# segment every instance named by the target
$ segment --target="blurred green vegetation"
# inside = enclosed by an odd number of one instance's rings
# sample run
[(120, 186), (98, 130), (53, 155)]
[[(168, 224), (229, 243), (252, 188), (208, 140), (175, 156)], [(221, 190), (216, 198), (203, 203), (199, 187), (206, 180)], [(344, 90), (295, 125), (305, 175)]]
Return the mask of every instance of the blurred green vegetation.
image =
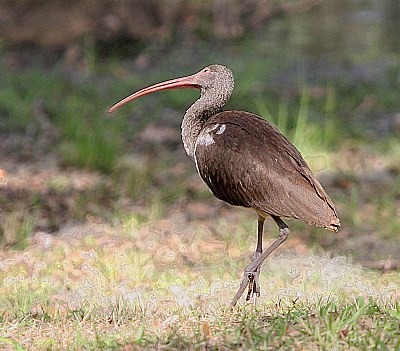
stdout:
[[(13, 48), (0, 39), (0, 154), (0, 268), (0, 335), (0, 343), (21, 351), (30, 342), (37, 349), (160, 349), (234, 349), (367, 349), (380, 350), (399, 349), (398, 272), (383, 274), (366, 270), (337, 255), (349, 256), (356, 262), (397, 260), (400, 228), (400, 65), (397, 36), (390, 45), (388, 25), (390, 12), (370, 10), (371, 1), (359, 2), (360, 10), (349, 13), (349, 2), (327, 1), (327, 7), (295, 16), (285, 16), (230, 40), (210, 38), (214, 21), (210, 16), (200, 17), (192, 37), (177, 27), (164, 43), (122, 38), (113, 43), (97, 42), (87, 34), (78, 45), (63, 53), (37, 48)], [(178, 134), (183, 113), (198, 96), (196, 91), (167, 91), (139, 99), (110, 116), (105, 112), (116, 101), (141, 88), (163, 80), (194, 73), (210, 63), (226, 64), (235, 74), (235, 90), (226, 108), (252, 111), (272, 121), (297, 146), (335, 202), (343, 226), (335, 235), (295, 220), (288, 223), (293, 233), (284, 247), (297, 254), (285, 258), (286, 252), (267, 261), (263, 276), (261, 305), (252, 311), (246, 305), (235, 311), (228, 310), (225, 303), (237, 286), (237, 279), (255, 247), (256, 216), (219, 203), (197, 177), (195, 167), (184, 153)], [(142, 137), (150, 125), (177, 131), (176, 140), (159, 141)], [(276, 225), (267, 219), (266, 241), (277, 234)]]
[[(58, 167), (99, 172), (108, 177), (104, 184), (98, 184), (89, 190), (75, 192), (73, 205), (66, 212), (72, 221), (84, 221), (87, 215), (94, 215), (119, 222), (118, 215), (125, 217), (124, 209), (137, 204), (150, 210), (135, 214), (141, 221), (166, 215), (171, 206), (192, 200), (213, 201), (206, 189), (189, 190), (187, 180), (195, 171), (183, 153), (179, 140), (166, 144), (142, 140), (141, 133), (148, 125), (167, 126), (179, 130), (182, 115), (199, 94), (194, 91), (167, 91), (138, 99), (110, 116), (105, 112), (116, 101), (138, 89), (163, 80), (192, 73), (211, 63), (221, 63), (231, 67), (235, 76), (235, 89), (226, 109), (239, 109), (257, 113), (270, 120), (297, 146), (314, 171), (327, 175), (329, 191), (339, 208), (343, 223), (351, 224), (354, 237), (369, 233), (383, 239), (398, 234), (398, 195), (400, 146), (397, 116), (399, 112), (400, 64), (395, 52), (383, 47), (378, 56), (380, 42), (371, 34), (371, 44), (356, 30), (347, 38), (341, 31), (347, 28), (321, 27), (317, 35), (309, 35), (318, 24), (317, 15), (311, 12), (294, 17), (284, 17), (271, 23), (261, 30), (226, 41), (210, 39), (206, 31), (194, 41), (180, 43), (178, 34), (170, 39), (168, 48), (157, 44), (123, 40), (111, 44), (97, 43), (88, 36), (83, 38), (81, 49), (71, 63), (65, 57), (49, 52), (57, 58), (46, 58), (52, 65), (40, 64), (46, 54), (38, 50), (28, 51), (32, 56), (29, 63), (14, 67), (9, 59), (0, 59), (0, 131), (4, 137), (18, 135), (28, 140), (30, 152), (25, 156), (34, 160), (50, 154), (56, 156)], [(335, 247), (337, 239), (318, 238), (315, 228), (305, 232), (320, 244)], [(37, 193), (29, 197), (26, 205), (44, 210), (48, 207)], [(56, 211), (49, 211), (50, 227), (56, 229), (61, 225)], [(348, 44), (342, 46), (340, 41), (327, 45), (326, 38), (334, 32)], [(66, 197), (66, 190), (53, 185), (50, 191), (61, 199)], [(388, 180), (380, 183), (377, 163), (381, 163)], [(171, 170), (183, 162), (186, 166), (177, 176)], [(2, 44), (1, 50), (4, 57), (14, 50)], [(123, 53), (128, 44), (136, 57), (128, 57)], [(378, 31), (359, 22), (360, 30)], [(362, 51), (362, 45), (372, 45), (367, 51), (375, 54), (368, 55)], [(16, 216), (15, 226), (24, 226), (20, 216)], [(369, 159), (377, 159), (375, 169), (369, 166)], [(294, 222), (294, 229), (304, 229), (302, 224)], [(94, 202), (106, 208), (93, 210)], [(372, 185), (362, 177), (375, 179)], [(131, 201), (129, 206), (123, 204), (127, 197)], [(205, 28), (211, 25), (205, 17)], [(44, 136), (51, 140), (43, 143)], [(133, 161), (125, 162), (132, 155)]]
[[(183, 115), (185, 110), (197, 96), (192, 92), (166, 92), (149, 100), (158, 102), (152, 105), (147, 101), (139, 100), (120, 111), (111, 118), (106, 118), (105, 110), (116, 100), (157, 79), (131, 78), (129, 74), (122, 80), (110, 80), (115, 62), (100, 67), (104, 74), (99, 77), (99, 63), (92, 71), (93, 76), (79, 83), (73, 82), (56, 68), (49, 70), (38, 68), (15, 72), (1, 68), (2, 86), (0, 93), (0, 110), (3, 116), (1, 126), (3, 132), (14, 132), (27, 133), (27, 129), (34, 129), (40, 134), (39, 122), (32, 116), (35, 103), (42, 103), (50, 121), (60, 133), (55, 145), (64, 164), (107, 172), (111, 172), (118, 155), (126, 149), (126, 141), (131, 140), (140, 129), (150, 122), (157, 121), (163, 112), (163, 108), (172, 108)], [(317, 87), (323, 91), (316, 96), (311, 96), (312, 88), (304, 81), (293, 87), (293, 96), (285, 97), (285, 93), (265, 86), (253, 77), (267, 76), (266, 70), (260, 68), (259, 72), (250, 62), (251, 74), (246, 70), (235, 69), (235, 63), (232, 68), (236, 74), (236, 85), (234, 94), (228, 107), (248, 110), (262, 115), (277, 124), (281, 131), (288, 136), (301, 151), (309, 152), (303, 143), (314, 144), (314, 153), (319, 149), (333, 150), (342, 140), (352, 138), (361, 143), (368, 143), (373, 132), (359, 125), (357, 118), (357, 109), (367, 97), (372, 97), (374, 106), (362, 118), (365, 124), (372, 123), (367, 116), (378, 112), (395, 113), (398, 107), (398, 82), (393, 78), (400, 75), (400, 66), (387, 68), (391, 73), (374, 83), (353, 85), (342, 81), (329, 82)], [(148, 77), (173, 77), (174, 73), (166, 74), (164, 66), (160, 68), (153, 68)], [(394, 135), (389, 132), (381, 140), (388, 139)], [(134, 115), (128, 121), (129, 113)], [(258, 84), (262, 89), (255, 89)], [(183, 71), (182, 75), (190, 72)]]
[[(33, 153), (44, 133), (43, 116), (54, 131), (52, 141), (43, 152), (56, 154), (59, 165), (102, 172), (110, 175), (114, 185), (112, 189), (108, 186), (97, 188), (102, 190), (88, 194), (83, 193), (77, 197), (77, 204), (70, 214), (72, 219), (80, 221), (85, 218), (91, 199), (129, 197), (134, 202), (147, 204), (152, 218), (163, 216), (172, 204), (202, 196), (189, 192), (184, 179), (195, 171), (190, 167), (178, 177), (165, 176), (170, 166), (179, 163), (184, 154), (180, 152), (177, 159), (176, 144), (166, 147), (152, 143), (142, 144), (139, 134), (149, 124), (170, 126), (178, 130), (184, 111), (199, 96), (193, 91), (172, 91), (160, 93), (135, 101), (110, 116), (105, 112), (113, 103), (136, 90), (159, 81), (192, 73), (206, 64), (214, 62), (224, 63), (234, 70), (236, 82), (234, 93), (226, 108), (247, 110), (259, 114), (275, 123), (296, 145), (314, 170), (329, 170), (357, 183), (357, 176), (349, 167), (345, 171), (337, 169), (335, 155), (346, 147), (367, 148), (372, 155), (381, 155), (397, 173), (399, 152), (398, 130), (378, 127), (399, 110), (398, 97), (400, 66), (397, 62), (387, 64), (384, 74), (374, 81), (353, 80), (349, 77), (323, 78), (310, 83), (306, 75), (292, 74), (296, 60), (287, 58), (277, 66), (276, 59), (282, 55), (278, 50), (269, 52), (267, 57), (260, 48), (263, 44), (253, 38), (239, 44), (244, 52), (240, 61), (231, 54), (239, 49), (234, 46), (222, 52), (218, 44), (210, 45), (198, 64), (188, 65), (178, 46), (163, 54), (144, 72), (133, 71), (128, 61), (120, 61), (114, 56), (105, 56), (94, 47), (84, 50), (85, 70), (75, 78), (59, 64), (49, 68), (36, 66), (14, 71), (1, 64), (0, 71), (2, 76), (0, 93), (1, 133), (27, 135), (31, 136)], [(367, 196), (362, 184), (352, 187), (352, 193), (330, 190), (334, 200), (339, 201), (339, 207), (354, 209), (341, 214), (343, 223), (352, 223), (353, 232), (370, 232), (375, 225), (379, 225), (379, 238), (398, 234), (399, 224), (396, 216), (398, 205), (393, 199), (399, 195), (394, 181), (383, 194), (378, 188), (376, 197)], [(366, 222), (358, 212), (365, 202), (374, 202), (375, 220)], [(131, 154), (144, 156), (143, 161), (120, 166), (119, 160)], [(120, 213), (118, 201), (110, 213)], [(301, 224), (294, 223), (294, 228), (303, 228)], [(290, 81), (282, 86), (281, 79)], [(110, 218), (105, 209), (103, 216)], [(212, 197), (205, 191), (207, 199)], [(388, 159), (388, 149), (392, 152)]]
[(233, 57), (231, 50), (220, 52), (218, 47), (209, 47), (201, 62), (188, 68), (184, 57), (176, 58), (179, 48), (172, 48), (170, 52), (162, 55), (154, 66), (141, 74), (132, 72), (127, 64), (115, 57), (102, 58), (95, 48), (85, 50), (86, 72), (81, 73), (82, 77), (75, 81), (58, 66), (47, 69), (37, 67), (15, 71), (7, 69), (4, 65), (0, 65), (0, 73), (2, 77), (0, 95), (1, 131), (25, 133), (32, 129), (40, 134), (40, 124), (33, 115), (34, 105), (41, 102), (51, 123), (60, 133), (55, 145), (63, 164), (108, 172), (112, 172), (117, 156), (127, 150), (126, 146), (145, 125), (151, 122), (161, 123), (164, 109), (169, 108), (183, 115), (185, 110), (197, 96), (193, 91), (164, 92), (155, 96), (139, 100), (114, 114), (112, 118), (106, 118), (105, 110), (115, 101), (142, 87), (161, 80), (191, 73), (209, 63), (218, 62), (226, 64), (234, 70), (236, 81), (234, 93), (227, 107), (258, 113), (271, 120), (289, 137), (300, 150), (306, 153), (321, 150), (334, 150), (343, 140), (354, 139), (358, 143), (369, 143), (371, 138), (383, 142), (396, 135), (396, 131), (384, 131), (385, 135), (377, 135), (373, 127), (377, 117), (396, 113), (399, 108), (398, 96), (400, 69), (400, 64), (395, 62), (386, 66), (384, 75), (373, 81), (352, 80), (351, 70), (348, 77), (322, 78), (316, 83), (309, 83), (306, 76), (299, 75), (290, 87), (281, 87), (279, 83), (270, 84), (271, 77), (292, 79), (290, 71), (293, 67), (293, 61), (275, 63), (277, 52), (271, 54), (267, 57), (258, 57), (256, 52), (260, 43), (252, 38), (240, 44), (243, 53), (240, 61)]

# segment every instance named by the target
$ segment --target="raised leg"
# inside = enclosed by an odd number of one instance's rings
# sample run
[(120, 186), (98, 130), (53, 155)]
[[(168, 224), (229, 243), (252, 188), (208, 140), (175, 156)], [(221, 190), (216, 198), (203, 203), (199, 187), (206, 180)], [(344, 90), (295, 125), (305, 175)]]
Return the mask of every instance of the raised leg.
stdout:
[(258, 284), (258, 276), (257, 271), (266, 258), (278, 247), (286, 240), (289, 234), (289, 230), (287, 226), (279, 217), (271, 216), (277, 224), (279, 228), (279, 235), (277, 239), (257, 258), (249, 265), (245, 269), (243, 277), (238, 290), (235, 296), (231, 302), (231, 306), (235, 306), (237, 302), (242, 295), (244, 291), (249, 283), (253, 285), (255, 280), (257, 280), (257, 286)]
[[(258, 297), (260, 296), (259, 277), (260, 271), (260, 265), (254, 273), (255, 274), (250, 277), (250, 280), (248, 286), (248, 293), (245, 301), (249, 301), (252, 295), (254, 295)], [(262, 252), (262, 244), (263, 228), (265, 219), (266, 218), (259, 215), (258, 216), (258, 224), (257, 241), (257, 245), (255, 253), (253, 255), (253, 261), (254, 261), (259, 257), (261, 256)]]

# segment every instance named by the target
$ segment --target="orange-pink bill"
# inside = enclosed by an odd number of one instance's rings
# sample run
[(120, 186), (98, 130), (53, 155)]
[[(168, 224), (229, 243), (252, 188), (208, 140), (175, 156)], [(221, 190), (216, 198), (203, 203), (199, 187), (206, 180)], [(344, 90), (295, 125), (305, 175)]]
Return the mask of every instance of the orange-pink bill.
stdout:
[(113, 112), (125, 104), (131, 101), (144, 95), (163, 90), (185, 88), (195, 88), (200, 89), (201, 87), (196, 78), (196, 75), (193, 75), (184, 77), (170, 80), (153, 85), (145, 88), (128, 96), (115, 104), (108, 110), (108, 114)]

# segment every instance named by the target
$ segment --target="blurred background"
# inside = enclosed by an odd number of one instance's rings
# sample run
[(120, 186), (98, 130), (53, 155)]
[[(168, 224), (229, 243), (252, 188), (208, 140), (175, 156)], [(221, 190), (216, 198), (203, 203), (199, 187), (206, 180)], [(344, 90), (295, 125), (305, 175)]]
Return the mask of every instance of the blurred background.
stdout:
[[(297, 250), (314, 250), (349, 256), (367, 266), (389, 269), (380, 261), (390, 259), (396, 268), (399, 257), (400, 208), (400, 2), (396, 0), (227, 0), (105, 1), (84, 0), (80, 1), (2, 1), (0, 7), (0, 236), (2, 250), (23, 250), (40, 237), (60, 237), (66, 233), (87, 233), (94, 225), (105, 224), (117, 235), (132, 235), (126, 228), (138, 228), (151, 223), (160, 228), (207, 228), (206, 241), (228, 245), (232, 257), (247, 254), (255, 248), (256, 217), (247, 211), (231, 208), (213, 197), (196, 173), (195, 167), (185, 154), (180, 139), (180, 124), (185, 111), (198, 96), (198, 92), (180, 90), (158, 93), (135, 101), (109, 117), (105, 111), (116, 101), (141, 88), (157, 82), (197, 72), (206, 65), (217, 63), (229, 66), (235, 74), (235, 89), (227, 108), (251, 111), (271, 120), (299, 149), (336, 204), (343, 228), (335, 234), (294, 221), (288, 221), (292, 234), (287, 245)], [(275, 224), (267, 222), (268, 239), (277, 234)], [(222, 249), (216, 243), (207, 253)], [(198, 261), (186, 253), (186, 260)]]

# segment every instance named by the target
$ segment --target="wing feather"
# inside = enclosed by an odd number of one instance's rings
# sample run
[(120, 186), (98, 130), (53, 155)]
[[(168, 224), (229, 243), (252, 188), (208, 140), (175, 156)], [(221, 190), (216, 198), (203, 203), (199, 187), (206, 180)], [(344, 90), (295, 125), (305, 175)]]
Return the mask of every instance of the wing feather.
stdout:
[(287, 138), (281, 134), (273, 124), (262, 118), (253, 114), (241, 111), (224, 111), (210, 118), (200, 134), (198, 140), (209, 140), (209, 143), (196, 143), (195, 158), (199, 174), (209, 187), (216, 197), (232, 205), (247, 207), (251, 207), (266, 214), (281, 217), (297, 218), (307, 223), (327, 228), (336, 231), (340, 223), (333, 203), (311, 171), (299, 152)]

